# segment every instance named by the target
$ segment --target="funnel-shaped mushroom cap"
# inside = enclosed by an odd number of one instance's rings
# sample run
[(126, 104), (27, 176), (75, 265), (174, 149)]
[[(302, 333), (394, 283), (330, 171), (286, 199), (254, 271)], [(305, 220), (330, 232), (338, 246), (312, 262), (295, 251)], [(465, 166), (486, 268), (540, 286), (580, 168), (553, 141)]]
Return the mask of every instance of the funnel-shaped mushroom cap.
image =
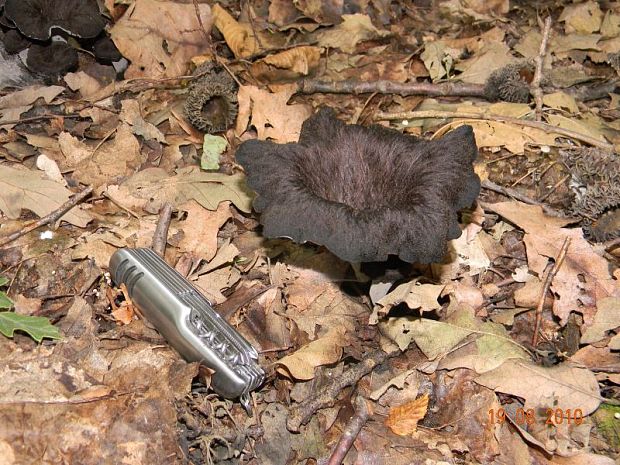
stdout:
[(32, 44), (28, 50), (26, 64), (29, 69), (34, 72), (49, 76), (57, 76), (65, 73), (77, 67), (78, 63), (78, 52), (65, 42), (59, 41), (53, 42), (49, 45), (44, 45)]
[(22, 34), (30, 38), (40, 40), (50, 39), (53, 28), (59, 28), (74, 36), (84, 38), (91, 38), (97, 36), (105, 26), (105, 20), (101, 14), (96, 0), (6, 0), (5, 7), (5, 14), (12, 21)]
[(325, 246), (341, 259), (352, 262), (383, 261), (393, 254), (408, 262), (430, 263), (440, 261), (445, 254), (447, 241), (459, 237), (461, 232), (457, 220), (457, 210), (472, 204), (479, 193), (480, 182), (471, 165), (478, 153), (471, 126), (461, 126), (436, 141), (423, 140), (378, 126), (366, 127), (344, 124), (329, 110), (322, 110), (303, 123), (299, 143), (283, 144), (252, 140), (240, 145), (235, 157), (246, 170), (249, 185), (258, 195), (254, 202), (254, 209), (261, 214), (264, 235), (268, 237), (288, 237), (299, 243), (308, 241)]

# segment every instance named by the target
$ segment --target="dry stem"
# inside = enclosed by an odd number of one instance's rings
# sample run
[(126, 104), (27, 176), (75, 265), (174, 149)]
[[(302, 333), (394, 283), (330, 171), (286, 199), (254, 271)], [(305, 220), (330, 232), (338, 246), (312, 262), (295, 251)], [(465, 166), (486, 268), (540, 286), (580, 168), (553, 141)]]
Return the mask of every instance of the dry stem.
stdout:
[(368, 418), (372, 413), (372, 407), (370, 406), (368, 401), (361, 396), (358, 396), (355, 401), (356, 409), (355, 413), (348, 422), (343, 433), (330, 458), (327, 465), (340, 465), (344, 460), (348, 452)]
[(542, 315), (545, 299), (552, 282), (559, 270), (566, 256), (570, 243), (571, 239), (567, 236), (555, 260), (555, 262), (546, 277), (536, 310), (536, 319), (532, 343), (535, 348), (538, 343), (538, 335), (542, 319)]
[(161, 207), (159, 220), (154, 233), (152, 243), (152, 250), (163, 258), (164, 256), (169, 226), (170, 225), (173, 208), (170, 203), (167, 202)]
[(545, 54), (546, 56), (547, 46), (551, 29), (551, 18), (550, 16), (545, 20), (539, 52), (539, 53), (536, 59), (536, 65), (534, 77), (531, 84), (531, 92), (535, 99), (536, 109), (535, 111), (536, 115), (536, 121), (542, 121), (543, 93), (541, 86), (541, 82), (543, 78), (543, 69)]
[(287, 426), (289, 430), (295, 432), (299, 431), (300, 426), (306, 423), (317, 410), (333, 405), (342, 389), (356, 383), (364, 376), (369, 373), (376, 367), (392, 356), (398, 355), (401, 352), (397, 351), (388, 354), (379, 350), (370, 355), (358, 364), (347, 370), (336, 380), (325, 386), (313, 395), (300, 404), (291, 409), (287, 422)]
[(410, 111), (408, 112), (398, 112), (394, 113), (378, 112), (375, 116), (375, 120), (401, 120), (431, 118), (442, 118), (446, 119), (451, 118), (478, 120), (495, 121), (530, 127), (542, 130), (549, 133), (555, 133), (562, 136), (582, 141), (590, 145), (609, 151), (614, 149), (613, 145), (599, 140), (590, 136), (542, 122), (538, 121), (533, 121), (499, 115), (470, 112), (419, 111)]
[(0, 240), (0, 248), (19, 238), (42, 226), (55, 223), (57, 221), (66, 213), (88, 196), (92, 192), (93, 188), (89, 186), (79, 193), (76, 194), (54, 211), (16, 232), (11, 234)]

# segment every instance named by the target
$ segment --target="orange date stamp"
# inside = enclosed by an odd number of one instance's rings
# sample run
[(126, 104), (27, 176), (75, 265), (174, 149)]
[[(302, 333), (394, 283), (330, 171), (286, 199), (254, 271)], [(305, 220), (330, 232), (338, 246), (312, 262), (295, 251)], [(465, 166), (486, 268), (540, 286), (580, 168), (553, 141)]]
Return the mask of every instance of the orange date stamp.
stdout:
[(573, 425), (579, 425), (583, 423), (583, 414), (582, 409), (576, 408), (577, 409), (546, 408), (544, 415), (540, 414), (537, 415), (533, 408), (528, 409), (518, 408), (509, 416), (504, 407), (494, 408), (488, 410), (488, 417), (490, 422), (500, 424), (507, 420), (519, 426), (529, 426), (542, 423), (552, 426), (564, 424)]

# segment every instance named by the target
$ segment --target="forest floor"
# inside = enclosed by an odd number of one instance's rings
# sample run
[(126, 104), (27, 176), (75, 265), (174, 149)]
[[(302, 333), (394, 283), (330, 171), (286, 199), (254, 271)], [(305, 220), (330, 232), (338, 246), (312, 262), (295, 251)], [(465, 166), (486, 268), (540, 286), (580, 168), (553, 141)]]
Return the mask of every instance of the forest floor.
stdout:
[[(265, 464), (538, 464), (611, 465), (620, 461), (620, 157), (620, 3), (484, 0), (349, 1), (287, 0), (206, 3), (146, 0), (106, 1), (107, 33), (129, 64), (121, 79), (81, 48), (77, 69), (56, 78), (2, 91), (0, 102), (0, 310), (0, 464)], [(346, 124), (384, 126), (412, 136), (438, 141), (464, 123), (473, 127), (479, 154), (473, 165), (482, 186), (476, 203), (458, 214), (463, 234), (450, 242), (443, 262), (426, 265), (400, 262), (355, 266), (317, 244), (265, 238), (236, 150), (246, 140), (297, 143), (303, 122), (321, 107), (331, 107)], [(217, 311), (255, 347), (267, 378), (250, 397), (251, 416), (238, 401), (221, 398), (209, 388), (211, 371), (182, 359), (134, 306), (125, 289), (114, 286), (108, 270), (111, 256), (120, 248), (153, 247), (207, 297)], [(284, 179), (278, 167), (270, 175), (276, 187)]]

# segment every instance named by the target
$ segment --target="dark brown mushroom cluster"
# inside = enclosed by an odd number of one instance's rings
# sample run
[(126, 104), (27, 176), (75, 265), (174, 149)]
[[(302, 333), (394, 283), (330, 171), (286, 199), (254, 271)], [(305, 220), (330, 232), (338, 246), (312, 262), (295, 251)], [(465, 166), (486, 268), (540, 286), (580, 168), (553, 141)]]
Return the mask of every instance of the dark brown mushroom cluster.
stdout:
[(253, 203), (255, 210), (260, 213), (265, 237), (287, 237), (301, 243), (306, 241), (325, 246), (341, 259), (351, 262), (383, 261), (394, 255), (407, 262), (431, 263), (441, 261), (445, 254), (448, 240), (461, 236), (457, 212), (473, 203), (479, 194), (480, 182), (471, 165), (479, 154), (471, 126), (461, 126), (438, 140), (425, 140), (377, 126), (348, 125), (337, 119), (332, 111), (323, 109), (304, 122), (298, 143), (280, 144), (254, 140), (241, 143), (236, 155), (238, 162), (246, 169), (248, 185), (258, 194)]
[(5, 0), (0, 23), (3, 30), (2, 42), (7, 53), (15, 54), (27, 49), (26, 66), (33, 72), (48, 76), (58, 76), (77, 67), (78, 61), (77, 51), (66, 42), (68, 36), (80, 41), (85, 48), (92, 48), (99, 61), (109, 63), (122, 58), (112, 41), (103, 33), (106, 22), (100, 11), (96, 0)]

